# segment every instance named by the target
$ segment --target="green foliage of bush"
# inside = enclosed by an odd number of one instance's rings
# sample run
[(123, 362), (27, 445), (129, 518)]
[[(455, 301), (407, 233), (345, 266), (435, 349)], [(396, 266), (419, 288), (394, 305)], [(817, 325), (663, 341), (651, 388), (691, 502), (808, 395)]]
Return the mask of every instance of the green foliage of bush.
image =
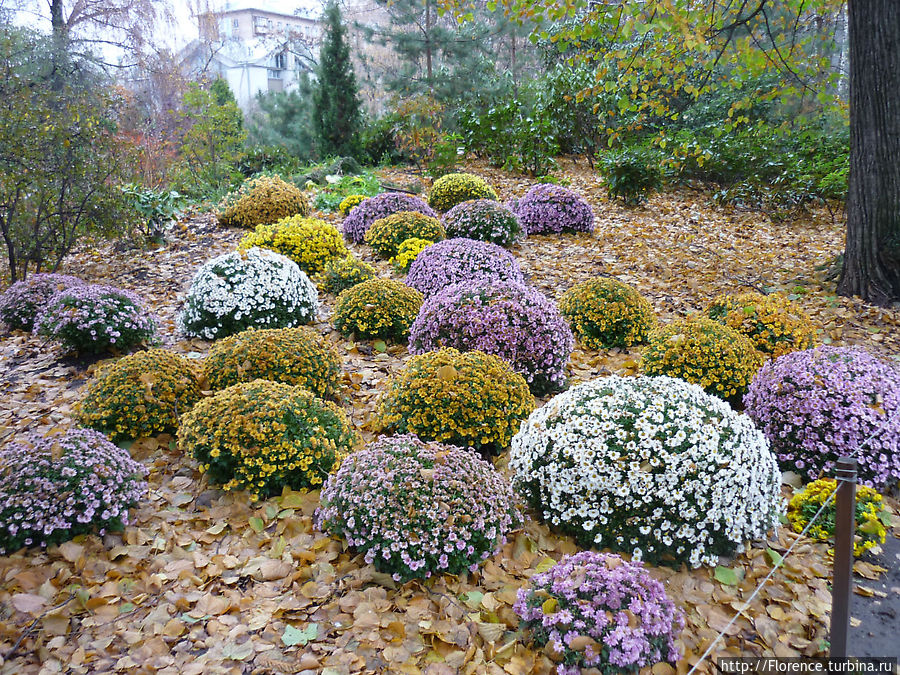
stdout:
[[(367, 170), (357, 175), (350, 175), (338, 176), (330, 183), (325, 173), (324, 185), (317, 192), (314, 200), (315, 208), (321, 211), (328, 212), (337, 211), (342, 201), (347, 197), (353, 195), (361, 195), (367, 198), (381, 193), (382, 189), (377, 175), (373, 171)], [(328, 168), (324, 164), (322, 168)]]
[(638, 146), (625, 148), (615, 152), (604, 153), (600, 159), (601, 171), (604, 177), (604, 181), (610, 196), (621, 199), (628, 205), (637, 205), (645, 200), (647, 193), (659, 189), (662, 185), (661, 154), (645, 147)]

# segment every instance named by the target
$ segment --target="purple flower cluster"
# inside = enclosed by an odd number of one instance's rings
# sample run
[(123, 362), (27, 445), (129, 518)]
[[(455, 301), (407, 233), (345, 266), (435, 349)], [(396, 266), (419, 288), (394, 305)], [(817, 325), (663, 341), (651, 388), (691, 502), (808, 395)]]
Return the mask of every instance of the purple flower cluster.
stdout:
[(406, 194), (393, 192), (386, 192), (367, 198), (354, 207), (344, 220), (342, 226), (344, 238), (348, 241), (356, 243), (363, 243), (367, 230), (377, 220), (401, 211), (417, 212), (436, 219), (439, 215), (422, 200), (414, 196)]
[(594, 214), (589, 204), (576, 193), (564, 187), (552, 184), (538, 184), (530, 189), (521, 199), (515, 200), (508, 205), (518, 216), (520, 224), (527, 234), (538, 234), (568, 232), (594, 232)]
[(525, 278), (514, 257), (507, 251), (497, 245), (465, 238), (454, 238), (438, 242), (422, 250), (412, 264), (407, 275), (406, 284), (419, 291), (427, 298), (450, 285), (474, 280), (507, 281), (524, 285)]
[(67, 275), (51, 273), (37, 273), (29, 276), (24, 280), (12, 284), (0, 297), (0, 319), (11, 328), (31, 331), (38, 314), (52, 296), (62, 290), (85, 283), (79, 278)]
[(636, 672), (640, 669), (661, 662), (675, 663), (681, 656), (674, 642), (685, 626), (683, 615), (666, 595), (663, 584), (652, 577), (640, 562), (629, 562), (616, 555), (585, 551), (564, 558), (546, 572), (533, 575), (530, 589), (520, 589), (513, 609), (531, 630), (536, 644), (541, 647), (550, 645), (549, 650), (556, 655), (558, 675), (579, 675), (583, 668), (598, 668), (604, 672)]
[(765, 433), (783, 469), (795, 471), (813, 480), (823, 475), (830, 476), (836, 460), (843, 455), (855, 455), (859, 463), (859, 474), (863, 483), (877, 488), (900, 480), (900, 369), (871, 355), (863, 348), (822, 346), (815, 349), (789, 353), (765, 364), (753, 380), (744, 398), (745, 411)]
[(414, 355), (452, 346), (461, 351), (477, 350), (503, 358), (526, 379), (532, 392), (539, 395), (560, 390), (566, 382), (565, 368), (574, 345), (572, 332), (555, 304), (535, 289), (506, 281), (481, 279), (449, 286), (426, 300), (410, 330), (409, 348)]
[(443, 217), (442, 221), (448, 237), (464, 237), (493, 243), (506, 247), (511, 246), (521, 234), (521, 228), (517, 216), (511, 211), (494, 200), (488, 199), (477, 199), (459, 203), (448, 211)]
[(33, 436), (23, 443), (10, 443), (0, 450), (0, 555), (6, 555), (25, 546), (49, 546), (95, 530), (118, 529), (128, 524), (128, 510), (146, 494), (148, 484), (142, 479), (147, 472), (142, 465), (131, 458), (127, 451), (115, 445), (99, 432), (85, 429), (72, 429), (63, 434), (47, 438)]
[(321, 505), (316, 514), (317, 525), (322, 531), (346, 537), (348, 545), (364, 553), (366, 562), (402, 581), (443, 573), (458, 574), (468, 569), (473, 571), (505, 543), (507, 532), (522, 522), (511, 486), (495, 468), (469, 450), (435, 443), (425, 443), (411, 434), (382, 438), (345, 459), (336, 473), (331, 475), (321, 492)]

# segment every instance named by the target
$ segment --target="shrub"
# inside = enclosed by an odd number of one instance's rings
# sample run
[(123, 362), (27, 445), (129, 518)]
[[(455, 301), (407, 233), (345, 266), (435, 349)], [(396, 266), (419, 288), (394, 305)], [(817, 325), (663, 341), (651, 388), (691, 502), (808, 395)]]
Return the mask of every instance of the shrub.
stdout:
[(662, 159), (659, 153), (649, 148), (637, 146), (604, 153), (600, 155), (600, 163), (606, 187), (611, 198), (620, 198), (625, 204), (633, 206), (640, 204), (645, 200), (646, 194), (659, 189), (663, 182)]
[(131, 458), (127, 451), (116, 446), (98, 432), (84, 429), (71, 429), (63, 434), (45, 438), (33, 434), (24, 443), (8, 443), (0, 452), (0, 555), (8, 555), (25, 546), (47, 546), (98, 530), (101, 535), (108, 529), (117, 530), (128, 524), (128, 512), (148, 490), (143, 478), (147, 470)]
[(338, 206), (338, 211), (342, 217), (346, 217), (356, 206), (368, 197), (364, 195), (353, 194), (345, 197), (343, 199)]
[(305, 196), (297, 187), (286, 182), (276, 176), (263, 176), (245, 181), (237, 191), (228, 195), (223, 201), (217, 213), (218, 222), (224, 226), (240, 227), (249, 229), (261, 224), (269, 224), (295, 215), (308, 216), (310, 212), (310, 206)]
[(343, 221), (343, 233), (346, 240), (356, 243), (363, 243), (366, 232), (375, 221), (397, 212), (404, 211), (414, 211), (430, 217), (437, 217), (436, 213), (423, 201), (415, 196), (394, 192), (387, 192), (366, 199), (358, 204)]
[(505, 247), (511, 246), (522, 234), (518, 218), (514, 213), (497, 202), (489, 199), (478, 199), (460, 203), (449, 210), (444, 216), (442, 221), (449, 237), (462, 237), (489, 242)]
[(722, 295), (713, 300), (707, 309), (709, 317), (730, 327), (749, 338), (758, 350), (772, 357), (778, 357), (790, 352), (811, 348), (815, 343), (816, 329), (807, 315), (796, 305), (781, 294), (763, 295), (759, 293), (742, 293), (734, 295)]
[(505, 281), (524, 284), (525, 279), (514, 257), (506, 250), (493, 244), (462, 238), (456, 238), (439, 242), (423, 250), (412, 264), (407, 277), (407, 284), (421, 292), (426, 298), (450, 285), (468, 281)]
[(346, 257), (349, 253), (337, 229), (332, 225), (320, 219), (292, 216), (271, 224), (258, 225), (254, 232), (246, 234), (239, 243), (239, 249), (259, 247), (275, 251), (291, 259), (307, 274), (318, 273), (330, 259)]
[(96, 354), (110, 350), (127, 351), (136, 346), (149, 343), (155, 340), (157, 324), (142, 300), (133, 292), (109, 286), (84, 284), (72, 286), (53, 295), (35, 320), (34, 333), (57, 340), (67, 349), (82, 354)]
[(178, 318), (179, 329), (186, 335), (210, 340), (234, 334), (251, 327), (284, 328), (308, 323), (314, 319), (318, 308), (318, 296), (315, 286), (292, 260), (266, 249), (253, 248), (223, 255), (206, 262), (195, 274), (186, 298), (184, 308)]
[(520, 225), (527, 234), (540, 234), (566, 232), (594, 232), (594, 216), (590, 205), (576, 193), (562, 186), (551, 184), (539, 184), (534, 186), (520, 199), (510, 205), (518, 217)]
[(511, 443), (510, 468), (522, 493), (546, 520), (572, 536), (583, 546), (609, 547), (655, 563), (700, 565), (717, 563), (718, 556), (741, 551), (746, 540), (760, 538), (778, 521), (781, 475), (765, 438), (747, 416), (734, 412), (728, 404), (703, 392), (699, 387), (671, 377), (612, 377), (585, 382), (559, 395), (530, 416)]
[(390, 259), (390, 262), (398, 274), (407, 274), (412, 264), (421, 252), (423, 250), (434, 243), (433, 241), (413, 237), (403, 241), (398, 248), (396, 255)]
[(328, 480), (321, 494), (322, 505), (317, 514), (318, 526), (323, 530), (346, 538), (349, 545), (365, 555), (365, 561), (398, 581), (429, 577), (436, 573), (459, 574), (475, 568), (505, 544), (507, 532), (521, 523), (511, 486), (492, 465), (464, 449), (423, 442), (411, 435), (379, 439), (368, 447), (349, 456)]
[(375, 221), (367, 231), (365, 235), (365, 243), (369, 244), (381, 258), (389, 258), (397, 254), (400, 244), (407, 239), (416, 238), (434, 241), (444, 239), (446, 235), (443, 227), (437, 219), (417, 212), (407, 211), (401, 211)]
[(491, 186), (483, 179), (475, 175), (464, 173), (448, 173), (434, 181), (429, 197), (429, 205), (436, 210), (442, 212), (448, 211), (461, 202), (478, 199), (497, 200), (497, 194)]
[(338, 297), (334, 314), (334, 326), (345, 335), (355, 334), (364, 338), (383, 338), (404, 339), (408, 336), (410, 326), (415, 319), (422, 304), (422, 297), (420, 293), (400, 282), (388, 279), (374, 278), (356, 285), (342, 292)]
[(657, 322), (651, 304), (632, 287), (612, 278), (595, 277), (579, 283), (565, 292), (560, 300), (560, 310), (569, 322), (575, 334), (585, 347), (592, 349), (607, 349), (617, 347), (629, 347), (636, 344), (645, 343), (651, 331), (656, 327)]
[(640, 562), (629, 562), (616, 555), (584, 551), (563, 558), (547, 571), (532, 576), (528, 588), (520, 588), (514, 609), (531, 633), (536, 644), (560, 663), (556, 671), (561, 675), (578, 675), (589, 667), (605, 673), (634, 672), (664, 661), (674, 665), (681, 655), (675, 641), (684, 627), (684, 617), (666, 594), (664, 585), (653, 578)]
[(521, 422), (534, 408), (534, 400), (524, 379), (505, 362), (495, 356), (476, 351), (462, 353), (451, 347), (414, 356), (397, 376), (391, 380), (378, 405), (378, 419), (384, 428), (400, 434), (413, 433), (427, 441), (445, 442), (464, 447), (472, 447), (485, 453), (497, 454), (508, 447)]
[(277, 329), (247, 330), (214, 343), (207, 357), (204, 368), (205, 376), (211, 389), (223, 389), (241, 382), (264, 379), (302, 387), (319, 397), (333, 399), (339, 393), (341, 368), (339, 356), (330, 342), (319, 333), (308, 327)]
[(342, 291), (364, 281), (374, 278), (377, 274), (375, 268), (350, 254), (345, 257), (332, 259), (325, 264), (322, 271), (316, 278), (316, 282), (320, 290), (327, 293), (338, 294)]
[(201, 397), (201, 387), (193, 366), (189, 360), (175, 353), (158, 349), (128, 355), (101, 369), (87, 385), (85, 396), (77, 408), (76, 417), (82, 425), (104, 433), (115, 441), (176, 432), (180, 415), (191, 409)]
[(566, 382), (565, 370), (574, 342), (573, 336), (554, 303), (533, 288), (502, 281), (478, 281), (453, 285), (427, 299), (410, 330), (409, 349), (415, 355), (449, 346), (464, 351), (478, 351), (497, 356), (509, 363), (528, 382), (532, 392), (538, 395), (562, 389)]
[(666, 375), (679, 378), (699, 385), (707, 392), (725, 399), (732, 399), (743, 394), (766, 358), (755, 349), (751, 341), (736, 331), (704, 317), (695, 316), (675, 321), (650, 333), (647, 348), (643, 353), (642, 370), (648, 375)]
[(860, 347), (823, 347), (787, 354), (765, 364), (754, 379), (744, 399), (745, 409), (767, 436), (783, 468), (796, 471), (812, 480), (830, 472), (841, 455), (855, 455), (859, 463), (858, 471), (862, 482), (876, 487), (889, 485), (900, 479), (900, 374), (895, 366), (877, 359)]
[(329, 473), (351, 449), (357, 439), (344, 413), (333, 403), (320, 399), (302, 388), (261, 379), (231, 386), (198, 403), (184, 418), (178, 433), (179, 448), (191, 453), (200, 464), (201, 471), (208, 473), (211, 482), (222, 484), (225, 490), (248, 490), (255, 499), (281, 493), (285, 486), (297, 490), (320, 486)]
[(31, 331), (37, 316), (46, 305), (52, 296), (58, 292), (85, 283), (80, 279), (73, 276), (51, 273), (38, 273), (29, 275), (26, 280), (13, 283), (0, 297), (0, 319), (13, 329)]

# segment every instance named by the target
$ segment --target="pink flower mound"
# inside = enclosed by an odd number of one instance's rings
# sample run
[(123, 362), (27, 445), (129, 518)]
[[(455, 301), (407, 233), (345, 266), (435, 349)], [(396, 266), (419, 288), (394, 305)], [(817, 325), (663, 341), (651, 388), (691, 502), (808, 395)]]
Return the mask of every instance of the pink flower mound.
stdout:
[(517, 214), (521, 226), (527, 234), (541, 234), (567, 232), (594, 232), (594, 214), (589, 204), (581, 197), (569, 189), (553, 184), (540, 184), (533, 187), (520, 199), (507, 205)]
[(433, 218), (437, 218), (438, 214), (422, 200), (414, 196), (406, 194), (393, 192), (387, 192), (367, 198), (354, 207), (344, 220), (342, 226), (344, 238), (348, 241), (356, 243), (363, 243), (367, 230), (375, 221), (395, 213), (403, 211), (414, 211)]
[(454, 238), (438, 242), (423, 249), (412, 264), (407, 276), (406, 284), (422, 293), (426, 298), (453, 284), (469, 281), (506, 281), (524, 285), (525, 278), (514, 257), (509, 252), (497, 245), (465, 238)]
[(52, 273), (37, 273), (29, 276), (23, 281), (19, 281), (11, 285), (0, 297), (0, 319), (15, 329), (32, 330), (36, 316), (43, 308), (51, 297), (59, 291), (78, 285), (82, 285), (86, 282), (74, 276)]
[(530, 588), (520, 589), (513, 609), (531, 630), (536, 644), (542, 648), (549, 643), (561, 662), (557, 669), (558, 675), (580, 675), (582, 668), (597, 668), (603, 672), (634, 672), (663, 661), (673, 664), (681, 657), (674, 642), (685, 626), (683, 615), (666, 595), (663, 584), (652, 578), (641, 562), (629, 562), (616, 555), (586, 551), (564, 558), (546, 572), (533, 575)]

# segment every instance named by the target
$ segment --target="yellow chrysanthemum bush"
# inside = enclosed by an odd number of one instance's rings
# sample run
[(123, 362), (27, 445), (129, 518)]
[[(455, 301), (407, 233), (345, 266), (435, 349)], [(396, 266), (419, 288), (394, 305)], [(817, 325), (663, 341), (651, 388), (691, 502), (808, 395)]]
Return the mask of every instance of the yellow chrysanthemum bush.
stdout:
[[(854, 555), (858, 557), (886, 541), (886, 528), (881, 518), (889, 519), (889, 514), (884, 508), (882, 495), (871, 487), (860, 485), (856, 489)], [(835, 490), (837, 484), (835, 479), (823, 478), (808, 484), (794, 495), (789, 503), (787, 517), (794, 532), (801, 533)], [(836, 508), (833, 498), (807, 532), (808, 536), (823, 541), (827, 541), (833, 538), (835, 530)]]
[(378, 403), (377, 422), (383, 429), (397, 433), (412, 433), (423, 440), (443, 442), (464, 447), (472, 447), (486, 454), (497, 454), (506, 449), (522, 423), (534, 409), (535, 403), (525, 379), (506, 362), (495, 356), (478, 351), (460, 352), (452, 347), (414, 356), (390, 383)]
[(164, 433), (174, 433), (179, 426), (179, 418), (196, 404), (201, 396), (201, 385), (194, 367), (190, 360), (175, 353), (160, 349), (151, 349), (126, 356), (102, 368), (87, 385), (85, 397), (76, 406), (75, 417), (81, 425), (100, 431), (116, 441)]
[(410, 267), (417, 257), (419, 253), (435, 242), (430, 240), (413, 237), (403, 241), (398, 248), (396, 255), (390, 259), (390, 263), (398, 274), (404, 274), (408, 273)]
[(295, 215), (308, 216), (310, 212), (310, 205), (303, 193), (295, 186), (275, 176), (265, 176), (246, 180), (236, 191), (226, 196), (218, 207), (217, 216), (220, 225), (252, 229), (258, 225), (271, 223)]
[(569, 322), (576, 336), (585, 347), (592, 349), (604, 349), (616, 347), (625, 347), (645, 343), (649, 334), (658, 324), (651, 304), (631, 286), (607, 277), (596, 277), (581, 282), (567, 291), (560, 300), (560, 311)]
[(390, 279), (374, 278), (358, 284), (340, 293), (337, 300), (334, 315), (334, 326), (345, 335), (353, 334), (362, 338), (387, 338), (405, 340), (408, 336), (410, 326), (417, 316), (423, 301), (422, 294), (400, 282)]
[(429, 240), (433, 242), (444, 239), (446, 235), (444, 228), (436, 218), (430, 217), (414, 211), (401, 211), (376, 220), (367, 231), (364, 239), (376, 252), (381, 258), (390, 258), (398, 253), (400, 245), (407, 239), (414, 238)]
[(497, 193), (485, 180), (478, 176), (466, 173), (451, 173), (443, 176), (434, 181), (429, 196), (429, 206), (438, 211), (446, 212), (458, 204), (467, 201), (481, 199), (497, 200)]
[(652, 332), (648, 339), (648, 346), (643, 354), (642, 371), (649, 375), (666, 375), (679, 378), (697, 384), (707, 392), (727, 400), (743, 395), (752, 379), (765, 361), (765, 356), (755, 348), (750, 340), (733, 329), (707, 318), (697, 316), (681, 319)]
[(314, 280), (321, 292), (337, 294), (359, 283), (376, 277), (377, 273), (374, 267), (350, 254), (342, 258), (336, 258), (325, 263), (324, 267)]
[(214, 343), (205, 362), (204, 373), (211, 389), (223, 389), (241, 382), (264, 379), (302, 387), (322, 398), (334, 399), (340, 390), (340, 359), (333, 345), (322, 335), (308, 327), (277, 329), (247, 330)]
[(338, 206), (338, 210), (341, 216), (344, 217), (348, 215), (352, 210), (356, 206), (367, 198), (367, 196), (354, 194), (355, 195), (349, 195), (342, 200)]
[(259, 224), (254, 231), (245, 235), (239, 244), (239, 249), (247, 249), (257, 247), (273, 250), (291, 259), (307, 274), (319, 273), (329, 260), (346, 257), (349, 253), (339, 232), (334, 226), (322, 220), (295, 215), (270, 224)]
[(178, 432), (178, 443), (183, 452), (192, 454), (212, 483), (221, 484), (225, 490), (247, 490), (257, 499), (281, 493), (285, 486), (294, 490), (316, 488), (351, 450), (357, 439), (344, 413), (334, 404), (319, 398), (303, 388), (259, 379), (229, 387), (200, 402), (183, 419)]
[(709, 317), (734, 329), (751, 339), (758, 350), (774, 358), (791, 352), (804, 350), (815, 346), (816, 329), (810, 318), (795, 304), (782, 294), (764, 295), (756, 292), (746, 293), (721, 295), (714, 299), (707, 309)]

